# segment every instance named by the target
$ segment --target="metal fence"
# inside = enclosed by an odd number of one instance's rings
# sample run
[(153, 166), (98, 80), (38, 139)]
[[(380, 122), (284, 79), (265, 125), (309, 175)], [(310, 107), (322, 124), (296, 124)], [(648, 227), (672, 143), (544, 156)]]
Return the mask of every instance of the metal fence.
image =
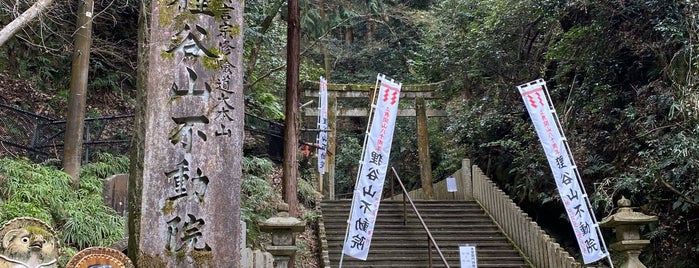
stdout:
[[(15, 107), (0, 103), (0, 157), (25, 157), (35, 162), (40, 163), (53, 159), (62, 159), (65, 134), (66, 121), (61, 119), (54, 119)], [(98, 152), (104, 152), (116, 155), (124, 155), (128, 154), (134, 121), (134, 114), (85, 118), (83, 144), (83, 163), (91, 162), (93, 156)], [(284, 131), (284, 125), (275, 121), (245, 113), (245, 129), (253, 135), (262, 135), (265, 140), (266, 147), (261, 149), (262, 153), (274, 159), (281, 160)]]
[[(0, 157), (25, 157), (35, 162), (44, 162), (50, 159), (61, 159), (63, 155), (66, 121), (47, 117), (4, 104), (0, 104)], [(85, 119), (83, 143), (83, 162), (90, 162), (95, 152), (104, 152), (116, 155), (124, 155), (128, 154), (130, 140), (133, 127), (133, 115), (117, 115)]]

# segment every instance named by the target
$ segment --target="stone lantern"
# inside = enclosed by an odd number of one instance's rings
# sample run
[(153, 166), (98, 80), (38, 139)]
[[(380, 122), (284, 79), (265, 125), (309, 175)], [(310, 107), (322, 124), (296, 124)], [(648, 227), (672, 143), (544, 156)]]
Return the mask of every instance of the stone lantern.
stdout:
[(294, 234), (297, 233), (303, 232), (305, 228), (305, 222), (293, 217), (289, 217), (287, 204), (282, 204), (278, 209), (279, 211), (277, 215), (268, 219), (260, 224), (260, 231), (271, 233), (272, 237), (271, 245), (266, 246), (266, 250), (274, 256), (275, 264), (274, 268), (287, 268), (292, 256), (294, 255), (297, 250), (297, 246), (293, 243)]
[(616, 233), (617, 242), (611, 244), (611, 248), (622, 253), (626, 256), (626, 261), (619, 267), (624, 268), (643, 268), (647, 267), (638, 259), (641, 252), (650, 242), (649, 240), (644, 240), (640, 238), (639, 226), (658, 221), (657, 216), (651, 216), (638, 212), (634, 212), (631, 206), (631, 201), (622, 196), (622, 197), (617, 203), (619, 207), (618, 212), (603, 219), (599, 224), (601, 227), (614, 228)]

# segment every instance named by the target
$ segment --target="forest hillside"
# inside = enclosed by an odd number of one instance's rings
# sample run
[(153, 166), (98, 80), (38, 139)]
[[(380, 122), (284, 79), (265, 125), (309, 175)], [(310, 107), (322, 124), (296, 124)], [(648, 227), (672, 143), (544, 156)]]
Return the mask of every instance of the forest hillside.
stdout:
[[(429, 124), (433, 177), (439, 181), (458, 168), (461, 158), (469, 158), (574, 255), (578, 253), (551, 173), (534, 129), (515, 86), (540, 78), (545, 79), (598, 220), (614, 212), (620, 196), (630, 199), (638, 211), (659, 217), (659, 222), (642, 229), (643, 237), (652, 241), (641, 257), (651, 267), (699, 267), (699, 53), (699, 0), (425, 0), (375, 0), (359, 1), (337, 0), (304, 0), (302, 6), (301, 80), (315, 80), (325, 75), (331, 83), (371, 84), (379, 72), (406, 84), (442, 82), (441, 99), (429, 105), (448, 111), (448, 119), (431, 118)], [(56, 1), (51, 9), (0, 48), (1, 87), (3, 104), (64, 119), (76, 7), (72, 1)], [(97, 1), (88, 93), (89, 113), (105, 115), (130, 112), (134, 102), (138, 0)], [(250, 0), (245, 2), (245, 92), (246, 112), (274, 120), (283, 120), (286, 25), (286, 0)], [(337, 159), (338, 195), (351, 191), (365, 120), (350, 119), (339, 122)], [(411, 186), (419, 186), (418, 173), (412, 164), (417, 157), (414, 121), (399, 119), (394, 144), (391, 160)], [(0, 25), (4, 25), (32, 4), (33, 0), (0, 1)], [(312, 176), (309, 169), (302, 176)]]

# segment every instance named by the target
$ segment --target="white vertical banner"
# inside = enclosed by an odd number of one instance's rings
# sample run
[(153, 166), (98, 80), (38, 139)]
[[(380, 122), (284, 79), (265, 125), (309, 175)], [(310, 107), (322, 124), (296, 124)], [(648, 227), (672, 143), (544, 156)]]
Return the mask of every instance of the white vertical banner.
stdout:
[(343, 248), (343, 254), (362, 260), (366, 260), (369, 250), (386, 174), (387, 170), (398, 106), (401, 84), (386, 79), (383, 75), (379, 75), (377, 79), (378, 89), (375, 93), (376, 103), (372, 105), (373, 111), (370, 123), (370, 129), (366, 134), (363, 151), (353, 197), (348, 226)]
[(318, 150), (317, 148), (318, 171), (321, 175), (325, 173), (325, 167), (326, 157), (328, 138), (328, 105), (327, 100), (328, 96), (327, 87), (327, 81), (324, 77), (320, 77), (319, 102), (319, 107), (318, 120), (317, 127), (319, 130), (317, 138)]
[(567, 141), (562, 132), (559, 121), (554, 108), (550, 100), (544, 79), (539, 79), (517, 87), (523, 99), (542, 145), (554, 177), (558, 190), (576, 237), (585, 264), (595, 262), (609, 255), (597, 222), (592, 211), (588, 197), (584, 189), (579, 172), (568, 147)]

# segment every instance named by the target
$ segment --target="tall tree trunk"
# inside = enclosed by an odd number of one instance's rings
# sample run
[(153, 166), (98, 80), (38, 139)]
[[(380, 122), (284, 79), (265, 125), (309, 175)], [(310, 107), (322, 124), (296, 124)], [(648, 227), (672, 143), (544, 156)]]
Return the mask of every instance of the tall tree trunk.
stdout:
[(344, 30), (344, 34), (345, 44), (346, 46), (350, 46), (353, 44), (354, 40), (353, 30), (352, 27), (345, 27)]
[(0, 30), (0, 48), (19, 31), (27, 25), (34, 19), (42, 13), (52, 4), (54, 0), (39, 0), (33, 5), (19, 16)]
[(90, 48), (92, 41), (91, 35), (94, 4), (93, 0), (84, 0), (80, 2), (76, 25), (78, 26), (75, 38), (75, 49), (71, 73), (70, 91), (68, 103), (68, 110), (65, 137), (63, 168), (72, 178), (73, 187), (77, 189), (79, 185), (79, 174), (81, 162), (86, 98), (89, 67)]
[[(323, 55), (324, 61), (325, 75), (325, 79), (330, 82), (330, 71), (331, 67), (330, 60), (330, 56), (328, 48), (328, 43), (326, 38), (325, 40), (321, 41), (321, 48)], [(318, 6), (319, 10), (319, 13), (321, 17), (321, 20), (324, 26), (327, 25), (325, 9), (324, 0), (319, 0)], [(324, 31), (328, 28), (324, 27), (323, 27)]]
[(298, 163), (297, 159), (298, 143), (298, 131), (297, 120), (299, 108), (299, 66), (300, 36), (299, 11), (298, 0), (288, 0), (288, 26), (287, 49), (286, 93), (286, 105), (285, 132), (283, 176), (284, 196), (284, 200), (289, 206), (289, 214), (292, 218), (298, 216), (297, 203), (297, 175)]
[(372, 42), (373, 40), (373, 35), (375, 34), (376, 28), (376, 24), (371, 17), (368, 17), (367, 21), (366, 19), (367, 27), (367, 32), (365, 37), (365, 41), (368, 43)]
[(146, 122), (147, 100), (147, 83), (149, 62), (148, 57), (150, 53), (149, 29), (150, 13), (152, 2), (151, 0), (141, 0), (138, 22), (138, 47), (136, 100), (134, 122), (134, 129), (130, 146), (130, 161), (128, 191), (128, 217), (127, 221), (128, 237), (128, 256), (132, 261), (132, 263), (138, 263), (138, 255), (140, 251), (139, 244), (141, 235), (140, 228), (142, 210), (141, 209), (143, 182)]
[[(298, 217), (297, 179), (298, 161), (297, 162), (298, 142), (298, 131), (297, 120), (299, 108), (299, 74), (300, 40), (300, 21), (299, 0), (288, 0), (287, 53), (286, 92), (285, 144), (284, 142), (283, 173), (284, 200), (289, 206), (289, 217)], [(292, 254), (288, 267), (294, 268), (294, 257)]]

